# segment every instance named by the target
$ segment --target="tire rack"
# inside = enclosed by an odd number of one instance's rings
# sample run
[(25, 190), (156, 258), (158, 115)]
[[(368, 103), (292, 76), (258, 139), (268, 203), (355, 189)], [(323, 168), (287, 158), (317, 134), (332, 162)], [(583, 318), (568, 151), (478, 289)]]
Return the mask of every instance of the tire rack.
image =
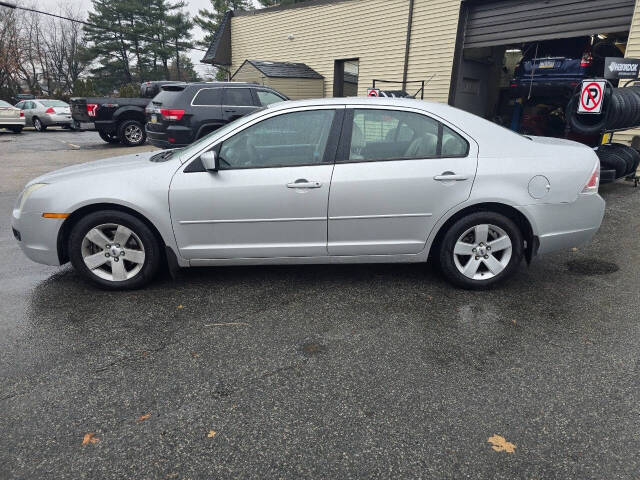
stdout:
[[(636, 129), (639, 127), (638, 126), (631, 127), (619, 129), (604, 129), (599, 132), (600, 140), (599, 144), (611, 144), (613, 137), (614, 133), (627, 130)], [(637, 173), (624, 177), (626, 180), (634, 181), (634, 187), (637, 187), (640, 182), (640, 177)], [(640, 83), (640, 79), (633, 79), (624, 84), (623, 88), (631, 84), (636, 83)], [(599, 81), (604, 80), (606, 81), (607, 87), (611, 89), (615, 88), (609, 80), (603, 79), (593, 79)], [(582, 81), (574, 88), (574, 94), (580, 92), (582, 87)]]

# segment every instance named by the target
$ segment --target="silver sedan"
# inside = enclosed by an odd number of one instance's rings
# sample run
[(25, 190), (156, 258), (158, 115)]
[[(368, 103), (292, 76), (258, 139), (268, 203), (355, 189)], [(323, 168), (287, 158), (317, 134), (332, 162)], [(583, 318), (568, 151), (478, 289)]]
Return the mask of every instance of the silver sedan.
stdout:
[(61, 100), (49, 99), (38, 99), (34, 100), (27, 100), (19, 102), (16, 107), (22, 109), (25, 117), (26, 125), (32, 125), (36, 131), (41, 132), (45, 131), (50, 126), (57, 126), (70, 127), (73, 122), (69, 105)]
[(348, 98), (277, 103), (227, 125), (183, 149), (136, 154), (65, 168), (32, 180), (18, 198), (12, 220), (14, 235), (27, 256), (37, 262), (57, 266), (70, 260), (76, 270), (98, 286), (111, 289), (137, 288), (152, 280), (163, 261), (171, 268), (216, 265), (394, 262), (426, 262), (431, 255), (449, 281), (462, 288), (484, 288), (503, 281), (514, 273), (523, 259), (589, 242), (603, 219), (604, 202), (598, 194), (600, 164), (594, 152), (586, 146), (566, 140), (521, 136), (466, 112), (442, 104), (405, 99)]
[(4, 101), (0, 100), (0, 128), (6, 128), (15, 133), (20, 133), (25, 125), (24, 115), (21, 110)]

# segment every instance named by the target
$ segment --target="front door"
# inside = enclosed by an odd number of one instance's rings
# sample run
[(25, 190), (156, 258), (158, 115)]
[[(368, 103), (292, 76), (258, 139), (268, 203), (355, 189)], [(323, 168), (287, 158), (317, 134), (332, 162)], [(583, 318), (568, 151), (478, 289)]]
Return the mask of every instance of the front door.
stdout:
[(332, 107), (300, 111), (278, 112), (245, 128), (212, 147), (218, 152), (220, 168), (217, 172), (195, 171), (188, 167), (175, 175), (170, 187), (170, 204), (172, 221), (180, 253), (186, 259), (213, 259), (327, 256), (327, 213), (329, 189), (337, 144), (332, 140), (342, 118), (341, 112)]
[(477, 152), (475, 142), (423, 113), (375, 107), (348, 109), (344, 123), (343, 141), (333, 174), (329, 206), (328, 233), (328, 251), (331, 256), (414, 254), (423, 250), (428, 236), (435, 223), (448, 210), (469, 197), (476, 170)]

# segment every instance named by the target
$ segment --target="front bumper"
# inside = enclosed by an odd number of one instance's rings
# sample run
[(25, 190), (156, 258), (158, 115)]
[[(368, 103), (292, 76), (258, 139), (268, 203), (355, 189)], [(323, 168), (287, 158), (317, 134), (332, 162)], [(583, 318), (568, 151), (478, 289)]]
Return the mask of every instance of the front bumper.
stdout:
[(597, 194), (579, 194), (577, 200), (572, 203), (554, 204), (544, 204), (523, 206), (518, 208), (534, 223), (534, 233), (539, 239), (538, 255), (579, 246), (590, 242), (593, 237), (600, 227), (604, 215), (605, 201)]
[(55, 219), (43, 218), (41, 213), (30, 212), (32, 213), (20, 212), (14, 208), (12, 216), (12, 225), (13, 233), (20, 247), (28, 258), (38, 263), (57, 266), (61, 264), (58, 254), (58, 234), (65, 219)]

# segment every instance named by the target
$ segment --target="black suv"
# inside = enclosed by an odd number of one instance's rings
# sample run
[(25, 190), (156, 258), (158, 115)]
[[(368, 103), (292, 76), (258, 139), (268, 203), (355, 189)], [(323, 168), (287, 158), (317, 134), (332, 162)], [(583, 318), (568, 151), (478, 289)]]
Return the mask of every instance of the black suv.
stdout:
[(162, 86), (160, 92), (146, 108), (146, 129), (148, 142), (157, 147), (166, 148), (185, 146), (220, 127), (261, 107), (273, 103), (288, 100), (286, 96), (271, 88), (256, 84), (233, 82), (209, 82), (205, 83), (189, 83), (166, 85)]

